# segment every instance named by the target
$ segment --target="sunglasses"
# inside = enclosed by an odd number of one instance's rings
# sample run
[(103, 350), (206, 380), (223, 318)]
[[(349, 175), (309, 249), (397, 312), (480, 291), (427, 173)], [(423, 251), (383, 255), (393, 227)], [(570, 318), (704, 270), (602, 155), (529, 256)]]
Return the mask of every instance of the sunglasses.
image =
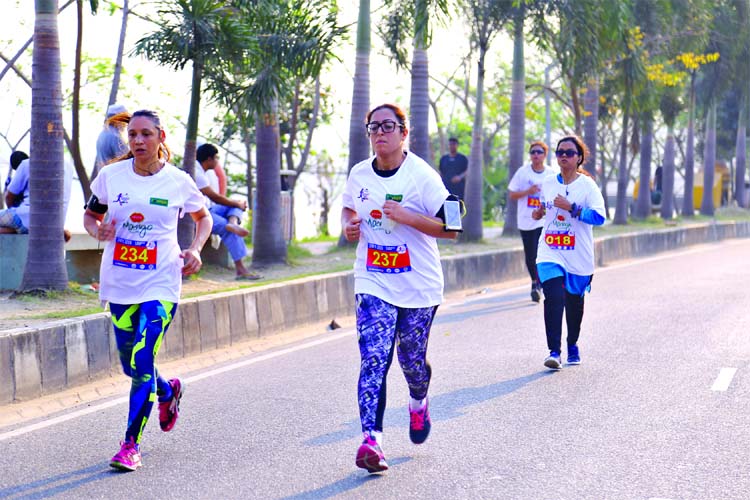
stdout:
[(556, 150), (555, 153), (556, 157), (564, 157), (571, 158), (578, 155), (578, 154), (577, 150), (567, 149), (565, 150)]
[(537, 154), (541, 155), (545, 154), (544, 150), (538, 149), (534, 149), (529, 151), (529, 153), (532, 155)]
[(391, 133), (395, 130), (397, 126), (401, 128), (401, 125), (391, 120), (386, 120), (382, 122), (370, 122), (366, 124), (366, 128), (369, 134), (376, 134), (379, 128), (385, 133)]

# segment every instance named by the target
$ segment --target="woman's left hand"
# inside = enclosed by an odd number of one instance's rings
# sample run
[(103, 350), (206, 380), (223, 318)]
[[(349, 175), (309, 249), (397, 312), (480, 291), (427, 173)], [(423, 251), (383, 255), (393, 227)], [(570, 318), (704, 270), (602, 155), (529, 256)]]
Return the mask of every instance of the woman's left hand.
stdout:
[(553, 203), (555, 207), (560, 208), (566, 211), (570, 211), (572, 208), (572, 204), (563, 196), (559, 194), (555, 198)]
[(202, 265), (202, 261), (200, 255), (198, 251), (194, 249), (187, 249), (180, 253), (180, 257), (184, 259), (184, 264), (182, 268), (182, 274), (186, 276), (197, 273), (201, 269)]

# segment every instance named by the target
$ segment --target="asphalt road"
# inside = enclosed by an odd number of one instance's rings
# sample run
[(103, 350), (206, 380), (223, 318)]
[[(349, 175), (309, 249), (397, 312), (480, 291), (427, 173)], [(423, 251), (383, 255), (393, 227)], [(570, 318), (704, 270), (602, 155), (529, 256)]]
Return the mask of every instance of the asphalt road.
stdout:
[(432, 436), (418, 447), (408, 440), (407, 387), (395, 361), (390, 374), (384, 448), (391, 470), (374, 476), (354, 467), (354, 455), (361, 440), (356, 402), (358, 355), (352, 328), (339, 330), (189, 375), (180, 419), (174, 431), (162, 434), (154, 416), (143, 437), (144, 467), (133, 473), (116, 473), (106, 465), (117, 449), (126, 418), (124, 398), (105, 400), (52, 417), (0, 429), (0, 498), (231, 498), (296, 499), (317, 498), (554, 499), (722, 500), (750, 498), (750, 425), (750, 290), (750, 239), (698, 247), (598, 269), (586, 305), (581, 341), (582, 365), (551, 373), (541, 365), (546, 352), (541, 306), (530, 303), (526, 285), (503, 289), (502, 284), (479, 293), (451, 297), (439, 310), (428, 351), (434, 374), (431, 389)]

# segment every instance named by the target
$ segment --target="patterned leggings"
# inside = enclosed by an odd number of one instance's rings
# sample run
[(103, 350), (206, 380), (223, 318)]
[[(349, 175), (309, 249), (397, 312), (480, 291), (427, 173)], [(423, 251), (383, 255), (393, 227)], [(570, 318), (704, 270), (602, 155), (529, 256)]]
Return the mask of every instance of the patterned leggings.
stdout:
[(430, 329), (438, 306), (422, 308), (401, 308), (388, 303), (374, 296), (366, 294), (356, 294), (356, 309), (358, 340), (361, 358), (361, 363), (358, 387), (358, 398), (362, 431), (383, 431), (383, 420), (386, 404), (386, 379), (393, 357), (394, 345), (397, 345), (398, 359), (408, 385), (411, 398), (422, 399), (426, 397), (431, 377), (431, 368), (426, 359), (426, 354)]
[(176, 312), (177, 304), (164, 301), (150, 301), (139, 304), (127, 305), (109, 303), (120, 360), (125, 374), (132, 379), (131, 384), (128, 423), (125, 437), (126, 441), (132, 438), (136, 443), (140, 443), (143, 430), (147, 422), (158, 393), (171, 393), (171, 389), (167, 381), (158, 374), (155, 365), (155, 359), (164, 336)]

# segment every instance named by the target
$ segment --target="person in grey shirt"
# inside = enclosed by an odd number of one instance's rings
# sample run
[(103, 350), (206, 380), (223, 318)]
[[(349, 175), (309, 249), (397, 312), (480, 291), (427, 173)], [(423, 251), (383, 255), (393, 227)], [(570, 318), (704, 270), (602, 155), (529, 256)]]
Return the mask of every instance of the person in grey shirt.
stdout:
[(123, 137), (124, 123), (109, 120), (116, 115), (128, 112), (124, 105), (116, 104), (111, 104), (107, 110), (107, 116), (104, 126), (97, 139), (96, 146), (96, 157), (92, 179), (95, 178), (101, 168), (108, 163), (124, 154), (129, 150)]

